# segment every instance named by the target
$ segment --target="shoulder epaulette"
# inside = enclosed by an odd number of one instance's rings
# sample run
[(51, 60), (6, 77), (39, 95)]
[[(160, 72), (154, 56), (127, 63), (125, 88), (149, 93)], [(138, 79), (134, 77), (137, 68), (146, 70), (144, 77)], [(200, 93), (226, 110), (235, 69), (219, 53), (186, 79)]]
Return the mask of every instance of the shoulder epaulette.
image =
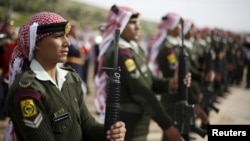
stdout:
[(173, 48), (173, 45), (168, 42), (165, 42), (165, 47), (168, 48)]
[(127, 46), (123, 44), (119, 44), (119, 48), (126, 49), (126, 48), (130, 48), (130, 46)]
[(69, 71), (67, 75), (66, 75), (68, 78), (68, 82), (74, 82), (76, 80), (77, 81), (81, 81), (81, 77), (79, 75), (76, 71), (76, 70), (70, 67), (62, 67), (60, 68), (68, 71)]
[(59, 67), (62, 69), (74, 72), (76, 72), (75, 69), (74, 69), (70, 67), (61, 66), (63, 67)]

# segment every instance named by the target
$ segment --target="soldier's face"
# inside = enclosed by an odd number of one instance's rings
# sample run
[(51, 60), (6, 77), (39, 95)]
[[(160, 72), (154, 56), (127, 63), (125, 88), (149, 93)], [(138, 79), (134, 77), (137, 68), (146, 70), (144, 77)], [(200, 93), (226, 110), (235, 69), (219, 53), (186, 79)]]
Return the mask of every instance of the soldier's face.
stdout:
[(140, 36), (140, 23), (138, 18), (131, 18), (125, 28), (121, 35), (121, 39), (122, 38), (128, 42), (133, 41), (131, 40), (135, 41), (138, 41)]
[(181, 31), (181, 24), (178, 24), (175, 28), (171, 30), (167, 30), (169, 36), (170, 35), (173, 37), (178, 37), (180, 35)]
[(178, 24), (174, 29), (173, 31), (175, 36), (179, 36), (181, 31), (181, 24)]
[(37, 44), (35, 48), (35, 58), (40, 60), (39, 61), (39, 62), (50, 63), (48, 62), (56, 64), (57, 63), (62, 63), (66, 61), (67, 60), (68, 50), (70, 43), (66, 34), (64, 33), (66, 32), (56, 32), (52, 34), (37, 42)]

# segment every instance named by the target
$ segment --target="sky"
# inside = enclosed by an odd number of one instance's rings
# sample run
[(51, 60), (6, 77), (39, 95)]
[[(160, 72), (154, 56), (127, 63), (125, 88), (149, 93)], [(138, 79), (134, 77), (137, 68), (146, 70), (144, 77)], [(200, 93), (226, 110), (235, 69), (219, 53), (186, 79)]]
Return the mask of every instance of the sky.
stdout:
[(114, 4), (122, 6), (128, 6), (141, 12), (141, 17), (146, 20), (152, 20), (150, 21), (160, 22), (161, 17), (165, 15), (169, 12), (174, 12), (179, 14), (185, 19), (189, 19), (194, 21), (195, 25), (199, 27), (209, 27), (213, 28), (215, 27), (236, 32), (245, 32), (250, 33), (250, 0), (74, 0), (77, 1), (82, 2), (106, 9), (108, 10)]

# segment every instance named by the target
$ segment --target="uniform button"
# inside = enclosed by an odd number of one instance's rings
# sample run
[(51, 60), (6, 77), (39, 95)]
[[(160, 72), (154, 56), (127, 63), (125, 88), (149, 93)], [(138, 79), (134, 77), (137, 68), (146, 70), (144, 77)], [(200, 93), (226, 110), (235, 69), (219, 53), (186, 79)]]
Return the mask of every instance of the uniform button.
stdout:
[(66, 128), (66, 126), (62, 126), (62, 130), (63, 132)]

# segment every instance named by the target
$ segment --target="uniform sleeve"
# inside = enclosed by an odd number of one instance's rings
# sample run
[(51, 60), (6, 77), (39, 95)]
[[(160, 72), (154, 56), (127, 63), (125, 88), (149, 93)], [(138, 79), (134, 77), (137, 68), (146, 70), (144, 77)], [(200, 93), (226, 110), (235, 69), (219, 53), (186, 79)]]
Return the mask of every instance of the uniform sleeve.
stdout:
[(22, 91), (18, 92), (13, 96), (8, 97), (7, 104), (8, 111), (8, 115), (11, 119), (13, 121), (14, 125), (16, 131), (23, 140), (45, 141), (55, 141), (55, 138), (52, 130), (50, 121), (40, 101), (41, 96), (37, 91), (31, 90), (24, 90), (26, 91)]
[[(74, 85), (79, 85), (74, 88), (79, 90), (76, 91), (79, 91), (78, 99), (78, 103), (80, 116), (80, 120), (83, 137), (83, 140), (87, 140), (100, 141), (104, 140), (106, 138), (106, 134), (104, 132), (104, 128), (103, 124), (98, 123), (95, 119), (91, 114), (85, 102), (84, 97), (84, 91), (82, 91), (81, 86), (83, 82), (80, 77), (77, 73), (73, 73), (76, 75), (77, 81), (79, 83), (74, 83)], [(79, 89), (80, 87), (80, 91)]]
[(178, 58), (176, 57), (178, 57), (172, 45), (168, 44), (167, 47), (164, 45), (160, 46), (160, 48), (159, 52), (157, 56), (157, 60), (159, 67), (160, 70), (164, 78), (172, 78), (174, 76), (175, 70), (177, 67), (178, 62)]
[(157, 94), (163, 94), (161, 93), (166, 94), (168, 92), (169, 88), (168, 85), (169, 87), (169, 82), (170, 78), (160, 78), (152, 75), (153, 84), (152, 87), (153, 92), (155, 92)]
[[(119, 65), (121, 68), (121, 85), (125, 85), (125, 86), (128, 90), (129, 94), (132, 98), (144, 111), (147, 114), (158, 123), (159, 126), (164, 130), (168, 128), (168, 127), (172, 125), (172, 122), (170, 118), (163, 108), (162, 106), (157, 99), (152, 89), (152, 82), (157, 80), (153, 80), (152, 75), (145, 76), (138, 70), (138, 66), (134, 64), (132, 64), (136, 61), (126, 56), (122, 56), (120, 57), (119, 58)], [(167, 83), (165, 83), (165, 86), (167, 86)]]
[(80, 106), (80, 110), (82, 125), (83, 136), (85, 140), (96, 140), (100, 141), (105, 139), (106, 138), (106, 134), (104, 132), (104, 128), (103, 124), (98, 123), (90, 113), (84, 101), (85, 100), (81, 100), (79, 104)]
[(190, 67), (188, 67), (190, 72), (191, 74), (192, 72), (192, 79), (194, 79), (196, 81), (201, 81), (202, 77), (202, 72), (196, 68), (192, 66), (192, 64), (187, 65)]

